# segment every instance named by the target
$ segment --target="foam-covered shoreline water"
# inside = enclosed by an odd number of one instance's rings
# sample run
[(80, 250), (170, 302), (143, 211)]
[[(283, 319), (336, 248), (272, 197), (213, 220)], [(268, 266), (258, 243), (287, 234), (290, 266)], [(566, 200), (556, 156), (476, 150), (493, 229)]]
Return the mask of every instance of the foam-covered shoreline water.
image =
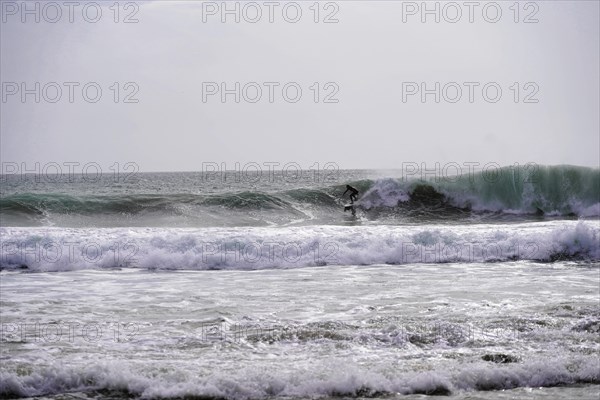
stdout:
[(344, 360), (332, 360), (328, 363), (320, 363), (308, 369), (298, 369), (285, 373), (273, 368), (266, 368), (258, 372), (251, 368), (241, 369), (236, 380), (226, 373), (196, 377), (181, 367), (169, 366), (174, 369), (169, 373), (151, 374), (147, 372), (152, 366), (123, 362), (101, 363), (80, 368), (63, 368), (55, 366), (40, 371), (35, 375), (23, 376), (13, 373), (0, 373), (0, 393), (7, 397), (21, 397), (42, 396), (65, 392), (97, 392), (106, 391), (116, 397), (166, 398), (164, 399), (195, 397), (241, 400), (254, 399), (324, 397), (378, 397), (415, 394), (434, 395), (447, 395), (465, 392), (513, 389), (523, 387), (550, 387), (580, 384), (600, 384), (600, 375), (595, 357), (583, 357), (576, 360), (542, 359), (513, 367), (501, 366), (491, 366), (481, 361), (455, 370), (435, 370), (424, 372), (404, 372), (380, 371), (344, 364)]
[(547, 387), (560, 389), (553, 398), (570, 398), (569, 386), (579, 387), (584, 398), (593, 398), (600, 384), (597, 353), (600, 310), (597, 303), (597, 269), (563, 263), (545, 264), (509, 263), (347, 267), (255, 271), (190, 271), (151, 273), (131, 268), (118, 271), (93, 270), (32, 274), (3, 272), (3, 361), (0, 370), (0, 395), (9, 398), (64, 395), (73, 392), (79, 397), (150, 398), (211, 397), (235, 400), (315, 397), (398, 398), (412, 394), (447, 395), (453, 398), (468, 398), (478, 392)]
[(56, 271), (95, 268), (137, 267), (147, 269), (237, 269), (294, 268), (331, 265), (354, 265), (505, 261), (526, 260), (550, 261), (563, 260), (600, 261), (600, 226), (593, 221), (551, 221), (523, 224), (452, 226), (437, 225), (421, 226), (368, 226), (342, 227), (336, 226), (273, 228), (206, 228), (202, 229), (116, 228), (68, 228), (0, 228), (3, 241), (0, 251), (0, 269), (27, 269), (33, 271)]

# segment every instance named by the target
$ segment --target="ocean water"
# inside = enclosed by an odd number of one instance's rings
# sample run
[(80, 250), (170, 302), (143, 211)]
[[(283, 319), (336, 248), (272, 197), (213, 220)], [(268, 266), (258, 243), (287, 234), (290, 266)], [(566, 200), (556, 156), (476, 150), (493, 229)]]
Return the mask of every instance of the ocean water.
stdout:
[[(600, 170), (567, 166), (509, 167), (459, 176), (418, 176), (412, 171), (375, 171), (231, 172), (145, 173), (116, 177), (8, 175), (1, 177), (0, 202), (0, 346), (0, 398), (98, 399), (103, 398), (208, 398), (235, 399), (360, 398), (413, 399), (440, 396), (456, 399), (598, 399), (600, 388)], [(348, 183), (360, 191), (354, 214), (343, 210), (350, 200), (341, 197)]]

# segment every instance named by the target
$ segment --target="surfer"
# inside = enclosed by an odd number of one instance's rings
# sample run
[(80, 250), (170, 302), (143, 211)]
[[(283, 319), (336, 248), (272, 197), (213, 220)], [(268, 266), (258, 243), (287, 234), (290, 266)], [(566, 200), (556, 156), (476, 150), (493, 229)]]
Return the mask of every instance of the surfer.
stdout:
[(357, 201), (358, 190), (349, 185), (346, 185), (346, 191), (342, 194), (342, 198), (349, 190), (350, 192), (350, 198), (352, 204), (356, 199)]
[(351, 211), (353, 216), (355, 216), (356, 212), (354, 205), (354, 201), (357, 200), (358, 190), (349, 185), (346, 185), (346, 191), (342, 194), (342, 198), (349, 190), (350, 192), (350, 201), (351, 201), (350, 205), (345, 206), (344, 208), (344, 212), (349, 211)]

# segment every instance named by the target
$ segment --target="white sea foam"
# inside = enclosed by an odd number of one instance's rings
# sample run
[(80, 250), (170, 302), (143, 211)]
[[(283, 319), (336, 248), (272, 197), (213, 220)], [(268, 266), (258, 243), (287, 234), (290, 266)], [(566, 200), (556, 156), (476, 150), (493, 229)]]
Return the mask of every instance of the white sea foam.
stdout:
[(9, 397), (26, 397), (78, 391), (112, 390), (146, 398), (181, 398), (187, 396), (211, 396), (232, 399), (257, 399), (278, 396), (304, 397), (323, 396), (366, 396), (376, 394), (447, 394), (462, 391), (493, 390), (510, 389), (520, 387), (547, 387), (580, 383), (600, 383), (600, 371), (595, 357), (581, 357), (574, 359), (546, 359), (514, 364), (498, 365), (479, 361), (461, 365), (451, 370), (403, 371), (393, 367), (369, 369), (343, 361), (317, 362), (310, 366), (239, 368), (235, 373), (216, 368), (210, 373), (198, 373), (191, 364), (179, 367), (172, 365), (167, 368), (157, 369), (155, 365), (141, 365), (124, 361), (99, 363), (78, 368), (55, 365), (47, 367), (35, 367), (28, 375), (9, 372), (0, 372), (0, 394)]
[(360, 226), (352, 227), (329, 226), (272, 228), (208, 228), (202, 229), (162, 228), (2, 228), (0, 232), (3, 238), (0, 256), (0, 263), (3, 268), (17, 268), (25, 266), (34, 271), (53, 271), (130, 266), (151, 269), (246, 269), (289, 268), (330, 265), (355, 265), (533, 260), (550, 261), (564, 259), (600, 261), (600, 226), (592, 221), (552, 221), (552, 222), (497, 225)]

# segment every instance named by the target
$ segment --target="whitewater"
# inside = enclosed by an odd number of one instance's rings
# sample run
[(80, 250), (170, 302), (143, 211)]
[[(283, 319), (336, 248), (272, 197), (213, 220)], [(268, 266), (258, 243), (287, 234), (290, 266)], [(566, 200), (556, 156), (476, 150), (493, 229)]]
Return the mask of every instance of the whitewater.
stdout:
[[(116, 177), (2, 175), (0, 182), (0, 397), (69, 399), (176, 398), (261, 399), (288, 398), (419, 398), (442, 395), (451, 398), (597, 399), (600, 394), (600, 169), (572, 166), (510, 166), (460, 175), (418, 176), (412, 171), (376, 171), (354, 170), (299, 175), (276, 171), (271, 174), (145, 173)], [(341, 198), (347, 184), (360, 190), (355, 215), (343, 210), (349, 198)]]

